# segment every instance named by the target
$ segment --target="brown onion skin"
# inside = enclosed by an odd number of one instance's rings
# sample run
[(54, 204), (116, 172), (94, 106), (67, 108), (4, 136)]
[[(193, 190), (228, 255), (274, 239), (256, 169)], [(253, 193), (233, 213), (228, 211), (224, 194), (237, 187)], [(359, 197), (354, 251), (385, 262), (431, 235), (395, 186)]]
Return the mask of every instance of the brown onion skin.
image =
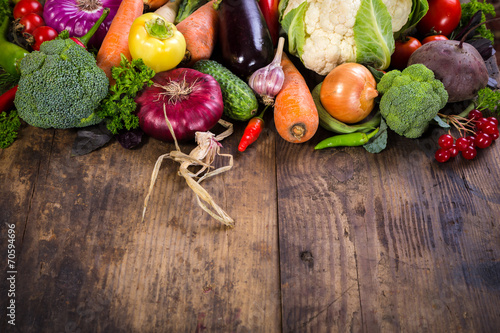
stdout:
[(323, 106), (331, 116), (342, 122), (350, 124), (359, 122), (367, 117), (373, 109), (375, 104), (375, 99), (378, 95), (376, 88), (376, 82), (372, 74), (365, 66), (355, 63), (344, 63), (334, 68), (324, 79), (320, 92), (320, 100)]
[(185, 80), (191, 86), (196, 87), (184, 99), (175, 103), (168, 103), (170, 95), (164, 95), (165, 89), (154, 84), (141, 90), (136, 97), (137, 109), (137, 114), (139, 118), (140, 128), (149, 136), (162, 141), (172, 142), (173, 138), (168, 128), (164, 114), (163, 105), (165, 105), (167, 117), (173, 128), (177, 141), (186, 141), (194, 139), (196, 131), (204, 132), (209, 130), (215, 126), (223, 114), (223, 101), (220, 86), (216, 80), (211, 76), (189, 68), (180, 68), (157, 73), (153, 78), (153, 82), (162, 86), (166, 86), (171, 82), (181, 82)]

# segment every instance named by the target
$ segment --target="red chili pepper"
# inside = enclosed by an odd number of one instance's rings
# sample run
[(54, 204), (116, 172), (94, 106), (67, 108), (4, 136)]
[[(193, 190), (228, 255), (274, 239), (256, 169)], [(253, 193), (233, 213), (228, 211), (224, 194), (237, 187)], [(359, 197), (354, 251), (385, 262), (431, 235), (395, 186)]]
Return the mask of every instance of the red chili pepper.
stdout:
[(5, 112), (3, 111), (8, 111), (13, 107), (14, 103), (15, 94), (16, 94), (18, 87), (16, 84), (14, 87), (10, 89), (0, 96), (0, 113)]
[(258, 3), (264, 18), (266, 22), (273, 41), (274, 46), (276, 46), (278, 42), (280, 28), (279, 21), (279, 13), (278, 8), (279, 0), (259, 0)]
[(242, 137), (238, 146), (238, 150), (242, 153), (248, 146), (256, 141), (260, 135), (265, 124), (263, 119), (263, 115), (266, 110), (268, 106), (266, 106), (259, 116), (250, 119), (245, 129)]

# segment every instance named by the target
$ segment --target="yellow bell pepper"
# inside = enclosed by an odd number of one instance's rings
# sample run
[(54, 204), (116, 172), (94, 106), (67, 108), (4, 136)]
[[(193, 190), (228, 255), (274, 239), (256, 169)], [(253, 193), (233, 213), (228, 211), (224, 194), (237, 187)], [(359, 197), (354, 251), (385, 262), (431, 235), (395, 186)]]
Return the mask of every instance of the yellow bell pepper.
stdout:
[(167, 22), (160, 16), (152, 12), (148, 12), (135, 19), (131, 27), (128, 40), (130, 53), (133, 59), (142, 58), (145, 64), (156, 72), (166, 71), (175, 68), (181, 61), (185, 55), (186, 49), (186, 44), (183, 34), (177, 30), (174, 24)]

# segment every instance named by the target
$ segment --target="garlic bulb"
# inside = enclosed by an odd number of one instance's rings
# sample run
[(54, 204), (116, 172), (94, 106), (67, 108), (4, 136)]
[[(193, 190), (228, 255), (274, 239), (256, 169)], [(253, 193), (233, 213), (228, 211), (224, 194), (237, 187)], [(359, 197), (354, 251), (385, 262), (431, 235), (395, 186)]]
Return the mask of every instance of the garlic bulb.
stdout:
[(268, 65), (255, 71), (249, 78), (249, 86), (261, 97), (264, 104), (267, 105), (271, 105), (274, 103), (274, 99), (281, 89), (284, 81), (284, 73), (281, 65), (281, 61), (284, 44), (284, 38), (280, 36), (276, 53), (272, 62)]

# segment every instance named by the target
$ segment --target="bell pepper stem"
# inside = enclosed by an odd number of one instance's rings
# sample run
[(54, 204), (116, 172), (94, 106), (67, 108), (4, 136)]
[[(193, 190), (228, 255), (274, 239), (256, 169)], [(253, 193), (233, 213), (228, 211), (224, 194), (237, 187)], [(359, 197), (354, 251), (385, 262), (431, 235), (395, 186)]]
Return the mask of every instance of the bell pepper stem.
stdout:
[(159, 17), (154, 19), (150, 20), (145, 23), (145, 28), (149, 35), (154, 38), (162, 40), (168, 39), (173, 36), (173, 24)]

